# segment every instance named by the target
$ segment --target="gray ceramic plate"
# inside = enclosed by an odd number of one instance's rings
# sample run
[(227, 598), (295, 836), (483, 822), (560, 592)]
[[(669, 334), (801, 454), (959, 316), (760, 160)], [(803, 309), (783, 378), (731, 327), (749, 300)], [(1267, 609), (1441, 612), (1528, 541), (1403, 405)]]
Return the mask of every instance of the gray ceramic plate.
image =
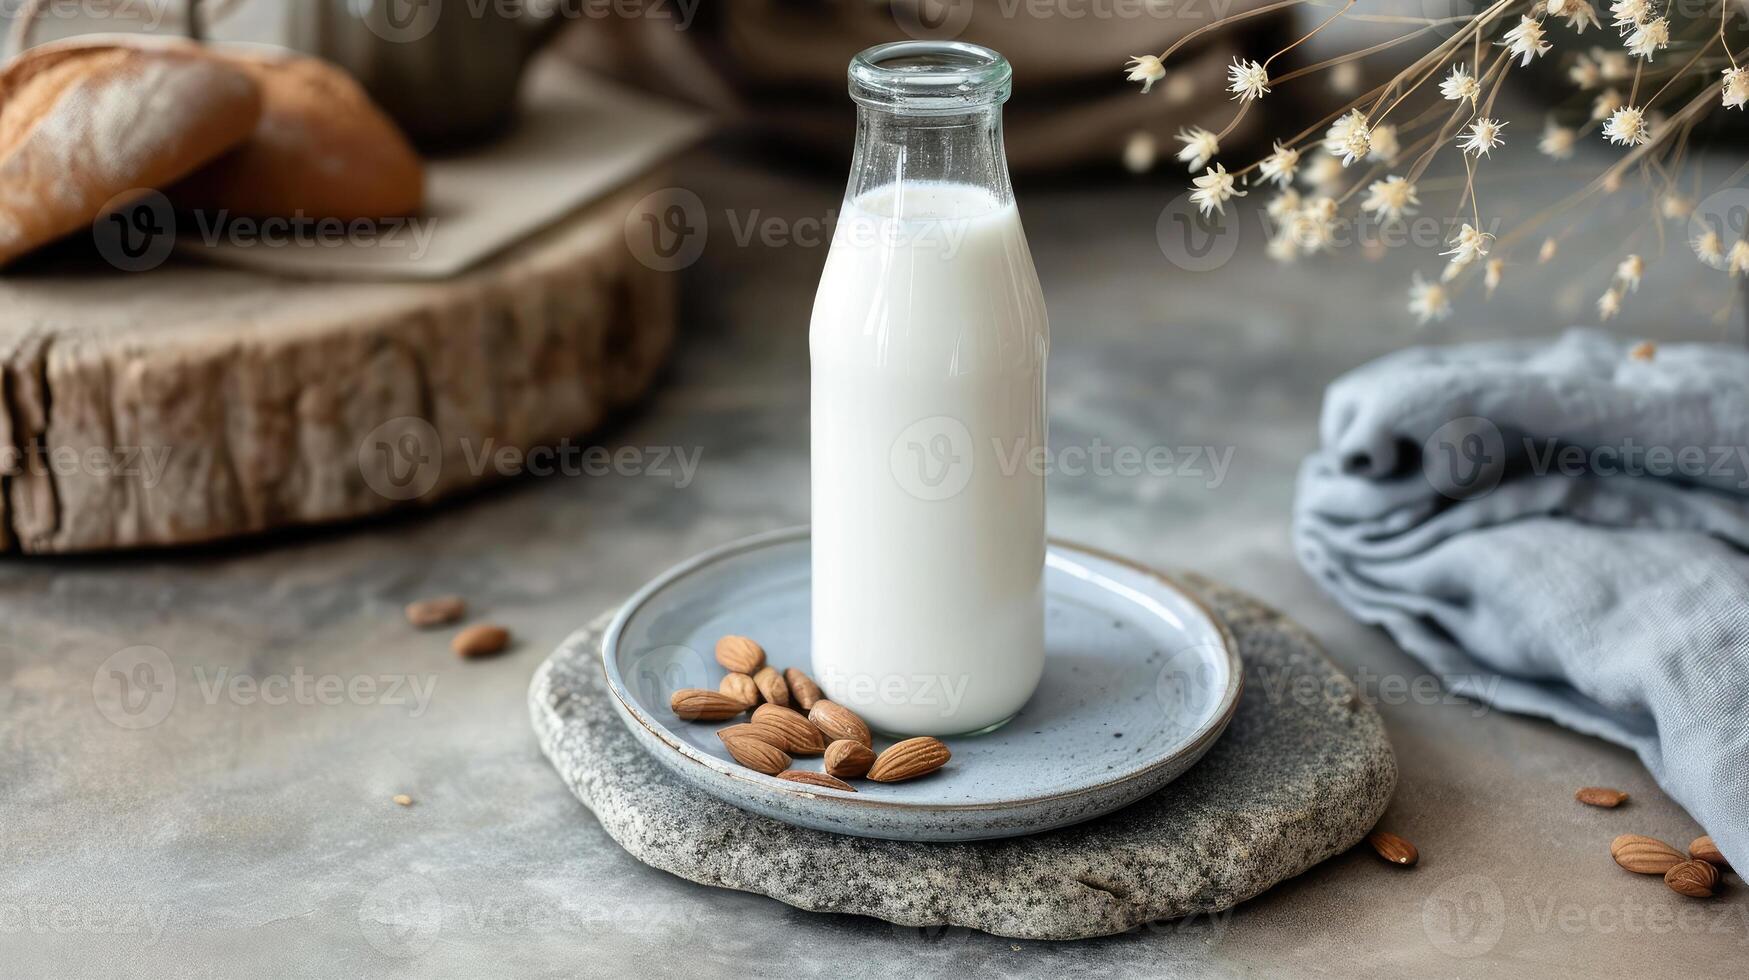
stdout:
[[(1052, 544), (1047, 560), (1047, 663), (1039, 691), (1014, 719), (991, 734), (947, 740), (954, 757), (945, 768), (927, 777), (891, 786), (858, 780), (855, 794), (790, 782), (742, 768), (730, 759), (713, 733), (726, 723), (683, 723), (668, 708), (669, 693), (682, 687), (716, 688), (724, 673), (712, 656), (716, 639), (730, 633), (752, 636), (764, 646), (773, 665), (807, 667), (810, 629), (810, 551), (806, 528), (768, 533), (711, 550), (662, 574), (627, 601), (605, 635), (603, 665), (617, 711), (648, 752), (683, 779), (732, 805), (797, 825), (845, 834), (913, 841), (977, 840), (1037, 833), (1106, 814), (1166, 785), (1204, 755), (1229, 722), (1238, 700), (1242, 678), (1236, 646), (1228, 630), (1196, 599), (1166, 576), (1113, 557), (1063, 543)], [(816, 758), (797, 758), (795, 768), (820, 769)], [(876, 737), (876, 751), (891, 743)]]

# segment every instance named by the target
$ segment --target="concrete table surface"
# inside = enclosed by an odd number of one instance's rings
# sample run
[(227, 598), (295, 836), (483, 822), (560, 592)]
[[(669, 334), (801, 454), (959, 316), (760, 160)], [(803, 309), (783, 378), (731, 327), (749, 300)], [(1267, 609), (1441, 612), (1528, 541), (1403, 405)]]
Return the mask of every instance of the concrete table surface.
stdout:
[[(1162, 259), (1155, 219), (1181, 185), (1120, 180), (1023, 188), (1022, 206), (1053, 315), (1053, 445), (1065, 468), (1050, 479), (1052, 532), (1161, 565), (1193, 568), (1270, 600), (1309, 627), (1379, 704), (1400, 757), (1402, 782), (1383, 824), (1420, 845), (1421, 866), (1397, 870), (1363, 850), (1345, 854), (1229, 913), (1082, 943), (1025, 942), (805, 913), (755, 895), (703, 888), (642, 866), (615, 847), (537, 752), (524, 699), (531, 672), (564, 635), (668, 565), (731, 538), (808, 519), (806, 323), (824, 247), (814, 233), (836, 207), (842, 183), (716, 145), (682, 160), (681, 181), (703, 203), (709, 242), (685, 280), (682, 345), (663, 388), (605, 439), (629, 472), (524, 477), (460, 502), (391, 520), (180, 553), (3, 562), (0, 579), (0, 976), (453, 976), (1042, 976), (1739, 976), (1749, 945), (1749, 889), (1699, 904), (1613, 866), (1606, 848), (1617, 832), (1638, 831), (1684, 844), (1702, 830), (1657, 789), (1630, 753), (1551, 726), (1442, 696), (1386, 636), (1348, 620), (1300, 571), (1289, 549), (1288, 518), (1296, 464), (1313, 445), (1320, 391), (1340, 371), (1412, 342), (1548, 332), (1562, 324), (1560, 283), (1577, 276), (1586, 307), (1615, 259), (1613, 240), (1581, 235), (1533, 286), (1507, 290), (1489, 307), (1467, 302), (1451, 323), (1418, 332), (1402, 312), (1410, 269), (1437, 269), (1433, 247), (1278, 268), (1263, 257), (1253, 216), (1231, 262), (1193, 274)], [(1725, 296), (1721, 281), (1674, 261), (1655, 270), (1615, 328), (1664, 340), (1730, 335), (1704, 317)], [(458, 662), (442, 633), (417, 633), (401, 620), (405, 601), (452, 591), (517, 634), (513, 650), (489, 662)], [(1097, 464), (1096, 446), (1166, 447), (1175, 466), (1138, 474)], [(1594, 783), (1629, 790), (1631, 805), (1607, 812), (1574, 804), (1573, 789)]]

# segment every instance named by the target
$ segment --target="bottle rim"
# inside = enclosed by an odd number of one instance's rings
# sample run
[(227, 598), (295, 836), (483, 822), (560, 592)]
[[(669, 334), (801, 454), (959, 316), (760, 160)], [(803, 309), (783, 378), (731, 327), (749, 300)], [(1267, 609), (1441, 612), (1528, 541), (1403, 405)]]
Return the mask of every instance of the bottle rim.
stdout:
[(1012, 69), (1007, 60), (995, 50), (969, 42), (915, 40), (882, 44), (863, 50), (852, 59), (849, 69), (850, 97), (861, 106), (913, 113), (952, 113), (1007, 101), (1011, 90)]

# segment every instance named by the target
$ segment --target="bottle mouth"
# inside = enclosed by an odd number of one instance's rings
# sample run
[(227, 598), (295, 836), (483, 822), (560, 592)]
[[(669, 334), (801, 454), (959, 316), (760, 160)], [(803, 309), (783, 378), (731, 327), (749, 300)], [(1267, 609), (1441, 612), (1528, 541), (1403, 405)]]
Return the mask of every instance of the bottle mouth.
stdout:
[(1005, 58), (993, 49), (965, 42), (920, 40), (882, 44), (864, 50), (852, 59), (849, 69), (849, 88), (852, 99), (861, 106), (915, 113), (953, 113), (1005, 102), (1010, 95), (1012, 70)]

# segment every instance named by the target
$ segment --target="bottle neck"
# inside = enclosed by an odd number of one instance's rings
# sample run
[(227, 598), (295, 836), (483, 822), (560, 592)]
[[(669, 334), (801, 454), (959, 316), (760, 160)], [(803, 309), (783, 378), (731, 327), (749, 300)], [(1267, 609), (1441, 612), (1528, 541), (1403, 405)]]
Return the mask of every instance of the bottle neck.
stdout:
[(968, 185), (987, 192), (998, 207), (1013, 201), (1003, 141), (1001, 104), (992, 103), (954, 112), (913, 113), (866, 105), (858, 107), (856, 149), (846, 198), (853, 203), (870, 192), (890, 186), (901, 193), (906, 185), (926, 182)]

